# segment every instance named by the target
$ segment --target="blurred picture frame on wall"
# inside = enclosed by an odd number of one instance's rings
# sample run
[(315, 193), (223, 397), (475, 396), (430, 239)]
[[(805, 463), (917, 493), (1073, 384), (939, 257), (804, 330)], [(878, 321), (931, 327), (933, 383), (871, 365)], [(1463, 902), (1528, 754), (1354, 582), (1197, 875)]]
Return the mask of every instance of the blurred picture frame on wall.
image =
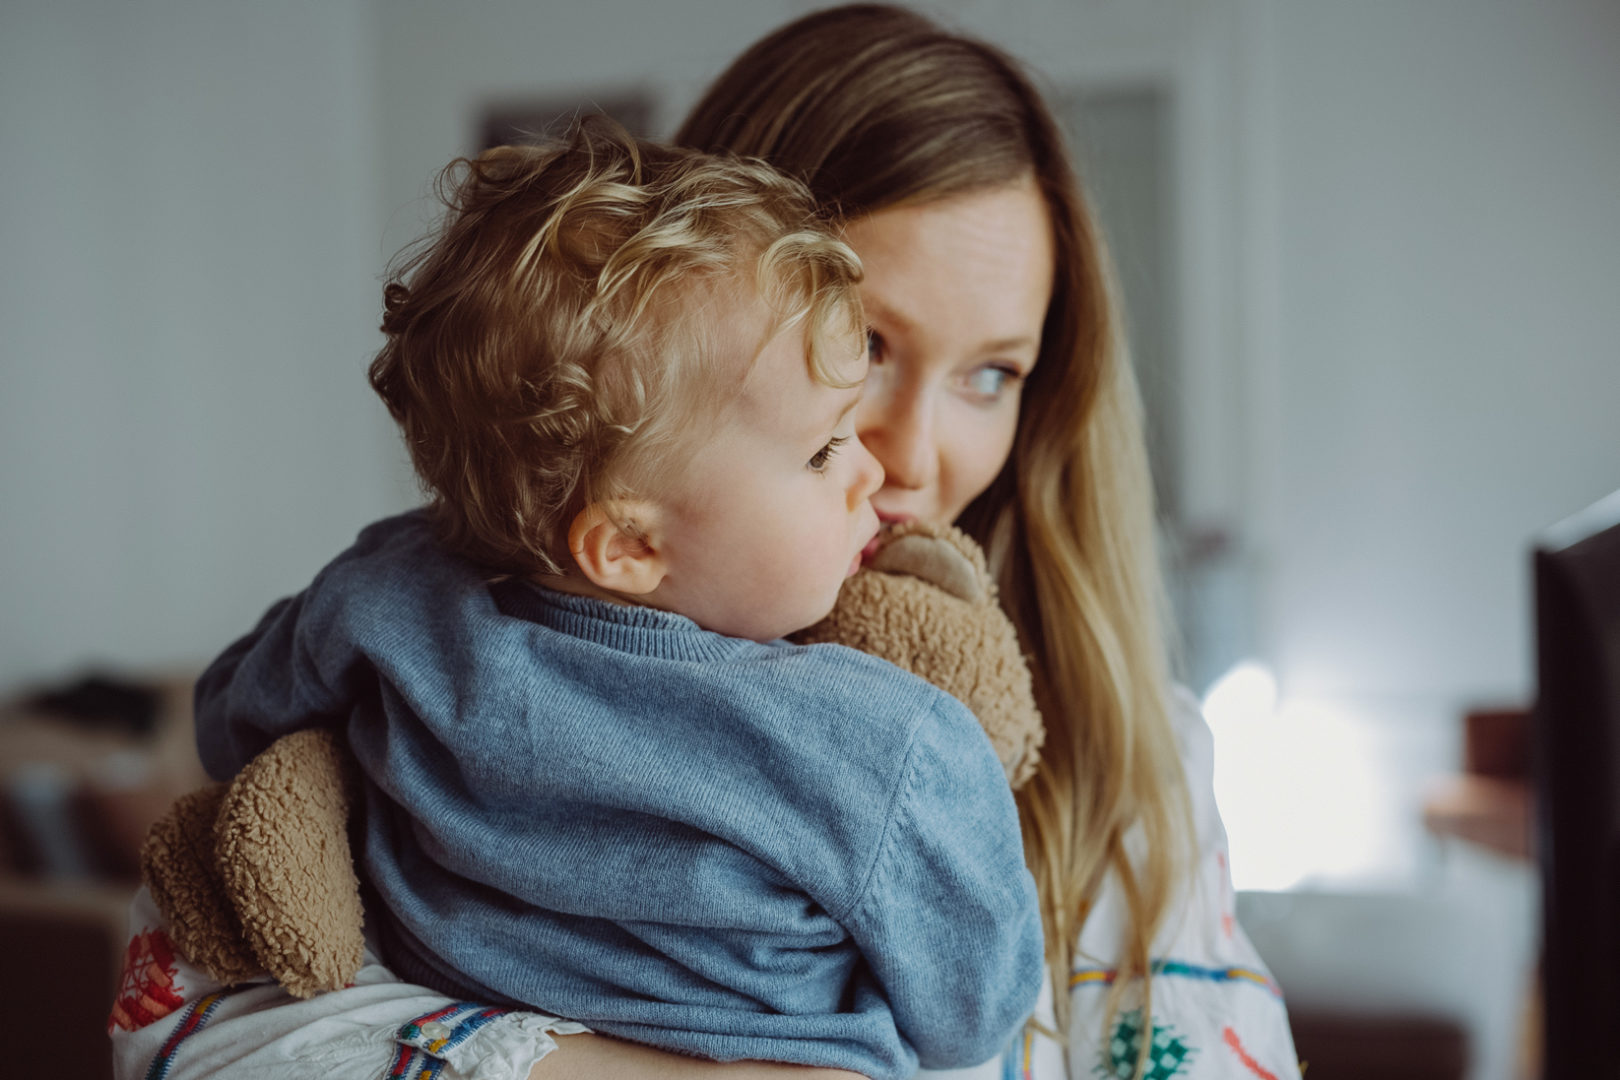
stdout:
[(605, 115), (618, 122), (632, 135), (643, 138), (651, 137), (655, 108), (654, 95), (646, 88), (624, 87), (574, 93), (491, 101), (481, 107), (475, 121), (478, 152), (497, 146), (529, 144), (560, 135), (577, 118), (595, 114)]

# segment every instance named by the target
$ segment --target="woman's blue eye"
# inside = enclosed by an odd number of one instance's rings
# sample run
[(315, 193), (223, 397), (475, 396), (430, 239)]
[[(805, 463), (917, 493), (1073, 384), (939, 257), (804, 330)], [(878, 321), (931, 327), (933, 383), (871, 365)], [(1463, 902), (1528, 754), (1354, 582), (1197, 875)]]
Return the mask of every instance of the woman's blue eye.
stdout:
[(1009, 387), (1021, 377), (1016, 370), (998, 366), (987, 366), (977, 369), (971, 373), (968, 380), (968, 388), (975, 394), (985, 398), (999, 398)]
[(847, 442), (847, 437), (835, 437), (815, 453), (809, 461), (808, 466), (813, 472), (820, 473), (825, 471), (838, 448)]

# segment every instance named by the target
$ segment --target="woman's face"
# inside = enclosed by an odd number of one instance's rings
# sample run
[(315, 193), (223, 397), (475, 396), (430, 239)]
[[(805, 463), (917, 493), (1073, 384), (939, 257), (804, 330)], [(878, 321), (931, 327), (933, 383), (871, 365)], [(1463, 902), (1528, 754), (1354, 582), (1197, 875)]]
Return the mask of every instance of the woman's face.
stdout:
[(1019, 415), (1020, 390), (1039, 356), (1040, 336), (1053, 285), (1054, 255), (1048, 211), (1032, 179), (932, 202), (880, 211), (850, 224), (846, 237), (864, 261), (866, 277), (862, 292), (869, 328), (870, 370), (856, 416), (858, 436), (885, 468), (887, 480), (871, 500), (882, 521), (951, 522), (995, 479), (1010, 452)]

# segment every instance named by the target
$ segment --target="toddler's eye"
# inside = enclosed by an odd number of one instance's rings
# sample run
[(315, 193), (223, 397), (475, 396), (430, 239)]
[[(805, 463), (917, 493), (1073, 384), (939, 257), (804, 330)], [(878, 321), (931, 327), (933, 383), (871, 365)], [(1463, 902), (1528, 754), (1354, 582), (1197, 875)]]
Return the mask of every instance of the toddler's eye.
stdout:
[(840, 446), (847, 442), (847, 437), (834, 437), (811, 457), (808, 463), (810, 470), (817, 473), (823, 473)]
[(868, 329), (866, 333), (868, 358), (871, 363), (879, 363), (883, 358), (885, 350), (885, 343), (881, 334), (872, 329)]

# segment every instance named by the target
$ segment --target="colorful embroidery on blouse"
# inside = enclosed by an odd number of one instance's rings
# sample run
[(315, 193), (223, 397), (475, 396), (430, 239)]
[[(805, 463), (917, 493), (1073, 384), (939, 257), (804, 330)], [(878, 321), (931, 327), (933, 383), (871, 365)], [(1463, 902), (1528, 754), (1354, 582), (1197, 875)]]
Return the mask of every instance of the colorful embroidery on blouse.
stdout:
[(508, 1010), (466, 1003), (457, 1003), (407, 1021), (394, 1035), (399, 1047), (387, 1077), (391, 1080), (435, 1080), (445, 1069), (445, 1055), (494, 1019), (504, 1014)]
[[(1177, 960), (1161, 959), (1153, 963), (1152, 971), (1155, 976), (1188, 978), (1221, 983), (1249, 983), (1262, 987), (1280, 1000), (1283, 994), (1276, 982), (1265, 972), (1253, 969), (1238, 967), (1215, 968), (1192, 964)], [(1070, 987), (1076, 987), (1089, 984), (1111, 985), (1117, 976), (1117, 968), (1081, 968), (1071, 974)]]
[(1187, 1073), (1200, 1051), (1182, 1038), (1172, 1025), (1153, 1023), (1149, 1032), (1144, 1030), (1142, 1011), (1138, 1009), (1121, 1014), (1112, 1035), (1103, 1049), (1094, 1074), (1112, 1080), (1133, 1080), (1146, 1039), (1147, 1049), (1141, 1080), (1167, 1080)]
[(1247, 1070), (1260, 1080), (1279, 1080), (1276, 1074), (1262, 1067), (1247, 1051), (1243, 1046), (1235, 1030), (1229, 1026), (1223, 1028), (1223, 1040)]
[(145, 1080), (164, 1080), (180, 1048), (185, 1041), (205, 1027), (218, 1007), (231, 992), (221, 991), (205, 996), (192, 1003), (177, 1026), (155, 1056), (146, 1074)]
[(1034, 1026), (1026, 1022), (1019, 1036), (1015, 1036), (1013, 1043), (1003, 1057), (1002, 1080), (1033, 1080), (1033, 1050), (1036, 1034)]
[(107, 1023), (108, 1033), (115, 1027), (132, 1032), (171, 1014), (185, 1003), (176, 981), (177, 973), (172, 942), (163, 930), (156, 929), (134, 934), (127, 947), (118, 992)]

